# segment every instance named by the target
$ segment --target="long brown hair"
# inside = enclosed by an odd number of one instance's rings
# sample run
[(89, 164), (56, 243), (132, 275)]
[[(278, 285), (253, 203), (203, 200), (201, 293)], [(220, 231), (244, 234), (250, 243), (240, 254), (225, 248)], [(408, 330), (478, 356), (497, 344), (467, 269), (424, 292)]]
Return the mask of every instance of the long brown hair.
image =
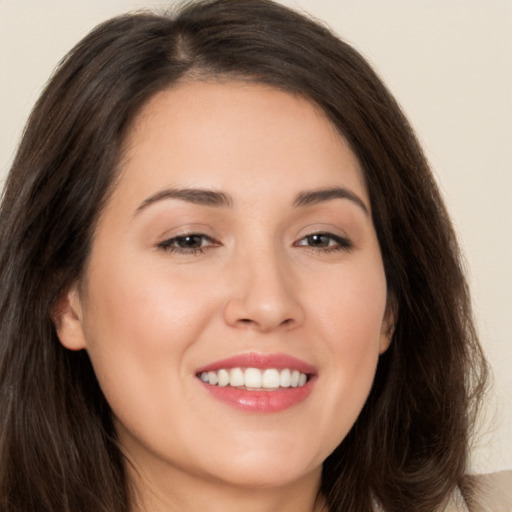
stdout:
[(175, 15), (137, 14), (122, 16), (102, 24), (81, 41), (60, 64), (34, 109), (7, 181), (0, 216), (0, 510), (8, 512), (129, 512), (130, 494), (110, 410), (99, 387), (86, 352), (67, 352), (57, 339), (51, 313), (58, 298), (81, 273), (89, 253), (96, 220), (115, 183), (123, 141), (136, 114), (151, 96), (181, 79), (227, 78), (266, 84), (302, 96), (318, 105), (350, 144), (363, 169), (387, 277), (389, 296), (397, 317), (392, 345), (380, 360), (371, 394), (352, 430), (324, 463), (321, 491), (331, 511), (370, 512), (374, 499), (387, 511), (410, 510), (430, 512), (439, 508), (464, 474), (474, 413), (485, 383), (486, 366), (472, 323), (469, 297), (454, 232), (431, 172), (408, 122), (390, 93), (362, 57), (320, 24), (268, 0), (215, 0), (190, 3)]

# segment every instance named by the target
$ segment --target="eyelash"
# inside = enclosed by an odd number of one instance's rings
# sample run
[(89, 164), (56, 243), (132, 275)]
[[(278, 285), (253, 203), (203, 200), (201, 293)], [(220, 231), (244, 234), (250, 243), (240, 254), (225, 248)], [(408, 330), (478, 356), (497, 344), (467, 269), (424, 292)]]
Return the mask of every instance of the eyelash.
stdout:
[[(307, 235), (293, 245), (298, 246), (303, 246), (307, 247), (311, 250), (316, 251), (320, 251), (324, 253), (329, 253), (339, 251), (349, 251), (353, 249), (353, 245), (351, 241), (347, 238), (327, 232), (320, 232)], [(331, 241), (335, 242), (335, 244), (324, 247), (320, 247), (312, 245), (306, 245), (299, 243), (307, 239), (311, 242), (314, 237), (325, 237), (329, 239), (328, 241), (329, 245)]]
[[(158, 244), (156, 247), (165, 251), (176, 254), (193, 255), (203, 254), (208, 249), (212, 247), (217, 247), (222, 245), (207, 235), (199, 233), (191, 233), (177, 236), (166, 240)], [(307, 235), (294, 244), (295, 247), (306, 247), (313, 251), (318, 251), (324, 253), (329, 253), (339, 251), (349, 251), (353, 249), (353, 244), (349, 239), (327, 232), (320, 232)], [(324, 237), (328, 238), (328, 244), (334, 241), (335, 245), (329, 245), (322, 247), (311, 245), (302, 244), (301, 242), (309, 239), (310, 244), (315, 237)], [(201, 238), (201, 247), (181, 247), (174, 245), (192, 238)], [(202, 243), (206, 241), (207, 245), (203, 246)]]
[[(167, 252), (179, 254), (187, 254), (192, 255), (203, 254), (205, 250), (211, 247), (219, 246), (220, 244), (216, 242), (210, 237), (204, 234), (198, 233), (191, 233), (187, 234), (183, 234), (169, 239), (159, 243), (157, 247)], [(200, 238), (204, 241), (208, 241), (208, 245), (199, 247), (181, 247), (171, 244), (176, 244), (180, 242), (185, 242), (186, 240), (192, 238)]]

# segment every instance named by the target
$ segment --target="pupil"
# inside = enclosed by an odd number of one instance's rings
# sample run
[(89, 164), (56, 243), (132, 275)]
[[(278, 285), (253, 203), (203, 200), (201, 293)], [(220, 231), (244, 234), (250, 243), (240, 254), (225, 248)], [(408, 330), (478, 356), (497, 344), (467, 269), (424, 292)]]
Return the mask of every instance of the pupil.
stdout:
[(309, 241), (310, 245), (319, 246), (327, 246), (329, 242), (328, 236), (320, 234), (316, 234), (314, 235), (310, 235), (309, 237)]
[(202, 243), (202, 239), (200, 235), (190, 235), (185, 237), (181, 237), (179, 240), (179, 245), (185, 248), (197, 248), (201, 247)]

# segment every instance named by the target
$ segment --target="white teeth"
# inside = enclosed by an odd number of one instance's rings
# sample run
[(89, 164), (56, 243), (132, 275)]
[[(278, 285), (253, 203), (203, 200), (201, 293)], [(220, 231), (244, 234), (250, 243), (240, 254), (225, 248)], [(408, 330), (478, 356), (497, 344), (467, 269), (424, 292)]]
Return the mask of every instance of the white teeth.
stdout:
[(283, 387), (290, 387), (291, 383), (291, 373), (289, 369), (285, 369), (281, 371), (280, 376), (280, 386)]
[(256, 389), (275, 390), (280, 388), (297, 387), (304, 386), (308, 380), (307, 375), (296, 370), (287, 369), (279, 370), (270, 368), (262, 370), (255, 368), (248, 368), (244, 369), (237, 367), (229, 369), (221, 369), (217, 371), (202, 372), (199, 376), (202, 381), (211, 385), (217, 385), (221, 387), (229, 386), (234, 387), (244, 387), (252, 389)]
[(262, 387), (272, 389), (278, 388), (280, 384), (280, 379), (279, 372), (275, 369), (268, 369), (263, 371), (262, 378)]
[(251, 388), (260, 388), (262, 383), (262, 374), (260, 370), (255, 368), (247, 368), (244, 373), (244, 382), (246, 387)]
[(239, 387), (244, 386), (245, 381), (244, 380), (244, 375), (243, 371), (239, 368), (232, 368), (230, 371), (230, 382), (229, 384), (234, 387)]
[(218, 373), (218, 385), (222, 387), (224, 387), (228, 385), (230, 380), (229, 373), (224, 369), (220, 369)]

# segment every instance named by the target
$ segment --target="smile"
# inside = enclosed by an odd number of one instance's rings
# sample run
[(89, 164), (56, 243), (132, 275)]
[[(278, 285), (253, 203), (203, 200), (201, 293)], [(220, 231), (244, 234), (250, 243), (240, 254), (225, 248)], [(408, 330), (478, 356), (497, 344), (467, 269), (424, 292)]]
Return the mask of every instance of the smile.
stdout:
[(206, 366), (196, 369), (195, 376), (211, 397), (231, 407), (247, 413), (276, 413), (299, 405), (305, 401), (312, 391), (318, 378), (318, 372), (316, 368), (305, 361), (283, 353), (264, 354), (251, 352), (237, 355), (210, 363)]
[(228, 369), (221, 369), (217, 371), (205, 371), (200, 373), (199, 377), (205, 383), (216, 386), (223, 387), (227, 386), (251, 390), (277, 390), (281, 388), (295, 388), (304, 386), (307, 382), (308, 378), (307, 374), (303, 373), (296, 369), (285, 368), (280, 370), (273, 368), (268, 369), (248, 368), (235, 367)]

